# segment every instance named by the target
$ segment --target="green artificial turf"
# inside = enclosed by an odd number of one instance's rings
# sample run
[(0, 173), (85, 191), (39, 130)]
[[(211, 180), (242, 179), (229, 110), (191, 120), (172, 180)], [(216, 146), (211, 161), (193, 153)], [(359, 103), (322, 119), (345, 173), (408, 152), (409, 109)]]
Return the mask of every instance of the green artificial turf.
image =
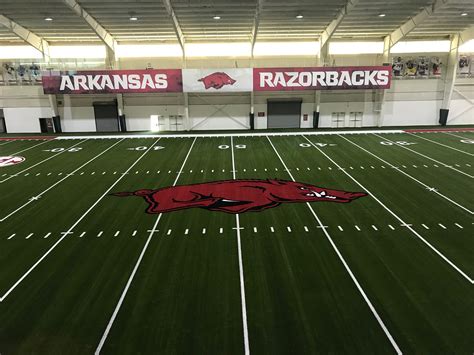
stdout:
[[(473, 132), (400, 134), (306, 135), (297, 136), (259, 137), (217, 137), (82, 139), (39, 141), (17, 141), (0, 145), (0, 156), (17, 155), (27, 158), (22, 164), (0, 168), (0, 354), (92, 354), (99, 348), (103, 354), (245, 354), (245, 331), (251, 354), (389, 354), (397, 352), (427, 354), (471, 354), (474, 347), (473, 234), (474, 184), (474, 136)], [(267, 179), (294, 180), (327, 189), (361, 192), (369, 194), (349, 203), (320, 202), (284, 204), (258, 212), (234, 214), (195, 208), (160, 214), (145, 213), (148, 205), (140, 196), (117, 197), (113, 193), (234, 179)]]

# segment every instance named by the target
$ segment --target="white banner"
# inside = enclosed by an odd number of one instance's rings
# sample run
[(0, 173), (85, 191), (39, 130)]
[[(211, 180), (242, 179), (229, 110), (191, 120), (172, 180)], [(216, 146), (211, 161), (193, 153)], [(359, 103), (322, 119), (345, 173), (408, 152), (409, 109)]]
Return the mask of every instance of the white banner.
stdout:
[(240, 68), (234, 68), (230, 69), (183, 69), (182, 73), (183, 81), (183, 92), (249, 92), (253, 90), (253, 70), (250, 68), (238, 69)]

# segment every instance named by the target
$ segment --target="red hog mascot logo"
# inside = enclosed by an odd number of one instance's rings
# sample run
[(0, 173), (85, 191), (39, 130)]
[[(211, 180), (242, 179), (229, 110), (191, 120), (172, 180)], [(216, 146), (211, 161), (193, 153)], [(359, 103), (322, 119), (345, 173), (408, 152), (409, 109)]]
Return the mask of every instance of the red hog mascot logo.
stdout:
[(149, 205), (147, 213), (154, 214), (163, 213), (192, 208), (198, 208), (234, 214), (248, 212), (257, 212), (267, 209), (276, 207), (283, 203), (324, 202), (348, 203), (367, 194), (362, 192), (351, 192), (328, 189), (308, 184), (282, 180), (224, 180), (197, 184), (168, 187), (155, 190), (144, 189), (133, 192), (123, 192), (111, 194), (115, 196), (139, 196), (144, 198)]
[(219, 89), (226, 85), (232, 85), (236, 83), (236, 80), (232, 78), (227, 74), (223, 72), (216, 72), (197, 80), (204, 84), (206, 90), (210, 88)]

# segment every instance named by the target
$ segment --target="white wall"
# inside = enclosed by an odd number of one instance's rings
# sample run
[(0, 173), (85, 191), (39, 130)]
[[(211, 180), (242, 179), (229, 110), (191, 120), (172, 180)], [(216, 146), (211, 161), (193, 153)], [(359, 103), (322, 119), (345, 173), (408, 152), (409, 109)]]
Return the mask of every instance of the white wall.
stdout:
[[(183, 115), (184, 108), (180, 106), (174, 105), (164, 105), (160, 106), (154, 105), (152, 106), (125, 106), (124, 111), (126, 116), (126, 120), (127, 130), (132, 131), (145, 131), (150, 130), (150, 115), (158, 115), (162, 116), (166, 119), (171, 115)], [(165, 129), (169, 129), (169, 126), (165, 128)]]
[(441, 107), (442, 101), (438, 100), (432, 100), (430, 101), (389, 101), (385, 103), (383, 113), (383, 126), (400, 126), (423, 125), (437, 125), (439, 118), (439, 110)]
[(250, 106), (245, 104), (230, 104), (208, 105), (190, 105), (189, 110), (191, 127), (196, 130), (207, 130), (220, 129), (225, 130), (244, 129), (249, 128), (249, 118)]
[(33, 107), (31, 108), (4, 108), (5, 121), (8, 133), (40, 133), (41, 131), (39, 122), (39, 118), (45, 118), (52, 117), (52, 113), (50, 108), (40, 107)]
[(457, 81), (454, 90), (450, 107), (450, 113), (448, 119), (448, 124), (474, 124), (474, 79), (465, 78)]
[(59, 107), (58, 110), (61, 117), (61, 127), (64, 132), (96, 132), (95, 116), (93, 107), (78, 107), (66, 106), (64, 107)]

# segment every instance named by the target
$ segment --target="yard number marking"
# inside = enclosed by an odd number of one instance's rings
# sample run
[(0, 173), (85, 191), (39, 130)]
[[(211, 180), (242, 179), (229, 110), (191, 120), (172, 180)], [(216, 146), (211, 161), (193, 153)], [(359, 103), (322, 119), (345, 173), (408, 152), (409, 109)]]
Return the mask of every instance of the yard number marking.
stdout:
[[(148, 147), (146, 146), (138, 146), (140, 147), (131, 148), (127, 148), (127, 150), (136, 151), (143, 151), (148, 149)], [(158, 150), (165, 149), (165, 147), (161, 146), (154, 146), (152, 150), (156, 151)]]
[(82, 150), (84, 148), (80, 147), (75, 147), (69, 148), (57, 147), (59, 148), (55, 148), (44, 150), (42, 151), (48, 152), (57, 153), (65, 151), (68, 152), (78, 152)]
[(398, 145), (396, 144), (406, 146), (418, 144), (413, 142), (399, 141), (392, 142), (388, 141), (381, 141), (380, 144), (388, 146)]

